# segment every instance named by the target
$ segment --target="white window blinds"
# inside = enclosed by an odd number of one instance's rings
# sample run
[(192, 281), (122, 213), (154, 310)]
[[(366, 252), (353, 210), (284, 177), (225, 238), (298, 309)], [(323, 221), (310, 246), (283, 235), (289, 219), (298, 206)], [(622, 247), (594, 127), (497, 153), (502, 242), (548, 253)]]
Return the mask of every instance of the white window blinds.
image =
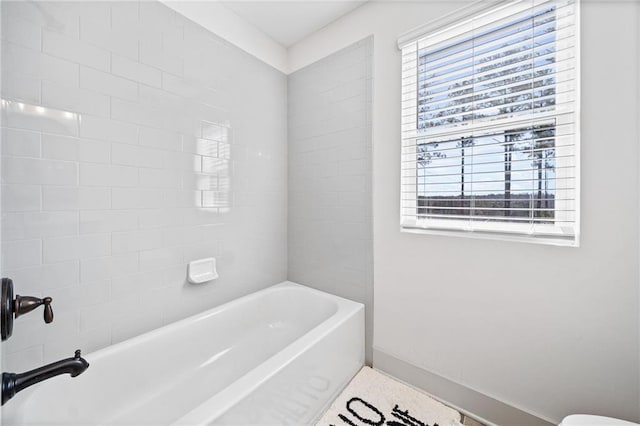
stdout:
[(578, 245), (578, 114), (577, 3), (571, 0), (553, 1), (529, 0), (508, 2), (412, 40), (400, 42), (402, 51), (402, 163), (401, 206), (402, 226), (405, 230), (428, 229), (514, 234), (562, 244)]

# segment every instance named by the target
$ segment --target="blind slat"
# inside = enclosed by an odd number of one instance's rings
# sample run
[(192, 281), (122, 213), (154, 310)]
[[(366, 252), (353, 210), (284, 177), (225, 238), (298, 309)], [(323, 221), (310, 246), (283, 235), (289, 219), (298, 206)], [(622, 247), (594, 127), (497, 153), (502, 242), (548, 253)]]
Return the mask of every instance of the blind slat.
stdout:
[[(470, 202), (474, 200), (468, 198), (462, 199), (458, 197), (444, 198), (421, 197), (420, 201), (424, 200), (426, 202), (432, 201), (445, 202)], [(563, 202), (572, 201), (576, 200), (572, 198), (537, 198), (534, 200), (538, 201), (539, 200), (543, 202), (546, 201), (550, 202), (553, 201)], [(412, 198), (403, 198), (403, 200), (407, 202), (406, 206), (413, 205), (418, 205), (421, 207), (430, 207), (427, 205), (419, 205), (419, 203), (416, 204), (416, 200)], [(502, 202), (509, 201), (513, 201), (517, 198), (487, 198), (486, 201)], [(518, 198), (519, 201), (530, 200), (527, 198)]]
[[(441, 192), (444, 194), (459, 194), (460, 192), (458, 188), (457, 190), (453, 190), (445, 191), (447, 190), (439, 191), (424, 191), (424, 193), (430, 193)], [(493, 190), (475, 190), (473, 194), (490, 194), (496, 191)], [(509, 193), (514, 194), (529, 194), (531, 190), (513, 190)], [(409, 185), (400, 193), (416, 196), (416, 191), (408, 190)], [(565, 187), (564, 191), (574, 191), (578, 188), (574, 187)], [(406, 201), (410, 198), (404, 198), (403, 196), (402, 200)]]
[[(415, 184), (418, 188), (422, 187), (426, 188), (436, 186), (440, 187), (455, 186), (460, 187), (460, 181), (455, 181), (453, 182), (447, 181), (445, 182), (419, 182)], [(469, 185), (465, 192), (471, 194), (473, 193), (472, 185), (491, 184), (505, 184), (505, 179), (498, 179), (494, 180), (486, 180), (480, 181), (464, 180)], [(537, 183), (538, 179), (534, 177), (529, 178), (519, 178), (511, 179), (510, 182), (514, 184), (522, 184), (526, 182)], [(561, 177), (549, 178), (546, 180), (550, 183), (563, 181), (571, 181), (576, 178), (572, 176), (568, 176), (566, 177)], [(437, 176), (441, 178), (448, 177), (446, 176)], [(533, 188), (532, 184), (531, 188)]]
[[(460, 138), (451, 140), (432, 142), (423, 142), (415, 144), (408, 144), (403, 148), (402, 157), (413, 157), (432, 151), (426, 151), (418, 149), (418, 147), (433, 143), (444, 144), (458, 142)], [(515, 142), (510, 141), (508, 142), (503, 141), (490, 144), (483, 144), (482, 147), (494, 147), (503, 148), (506, 146), (530, 143), (534, 143), (549, 139), (548, 137), (544, 138), (528, 139), (519, 140)], [(572, 148), (576, 146), (573, 142), (565, 144), (555, 144), (553, 148)], [(436, 151), (445, 153), (452, 151), (460, 151), (459, 147), (452, 147), (450, 148), (440, 148)], [(528, 152), (532, 151), (524, 148), (511, 150), (514, 154), (520, 152)], [(499, 152), (505, 152), (503, 151), (496, 151), (492, 153), (473, 154), (478, 156), (489, 155), (494, 155)], [(572, 135), (555, 137), (556, 140), (565, 138), (572, 140)], [(411, 161), (418, 161), (414, 157), (412, 160), (407, 159), (403, 159), (402, 162)], [(449, 157), (447, 158), (460, 158), (461, 156)]]

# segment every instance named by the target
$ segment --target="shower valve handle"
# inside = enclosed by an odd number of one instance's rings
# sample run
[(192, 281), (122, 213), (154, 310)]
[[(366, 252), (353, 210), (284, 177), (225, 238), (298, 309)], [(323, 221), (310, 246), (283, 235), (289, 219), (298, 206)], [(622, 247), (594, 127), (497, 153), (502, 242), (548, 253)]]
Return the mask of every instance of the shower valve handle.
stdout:
[(40, 298), (29, 296), (24, 296), (16, 295), (14, 303), (14, 313), (16, 318), (33, 310), (39, 306), (44, 304), (44, 320), (47, 324), (52, 322), (54, 317), (51, 305), (52, 299), (51, 297)]
[(35, 309), (40, 305), (44, 305), (44, 320), (47, 324), (52, 322), (54, 318), (53, 311), (51, 305), (52, 301), (52, 297), (45, 297), (41, 299), (33, 296), (24, 296), (16, 295), (14, 299), (13, 282), (10, 278), (1, 278), (0, 314), (1, 324), (0, 328), (2, 341), (6, 340), (12, 335), (14, 319)]

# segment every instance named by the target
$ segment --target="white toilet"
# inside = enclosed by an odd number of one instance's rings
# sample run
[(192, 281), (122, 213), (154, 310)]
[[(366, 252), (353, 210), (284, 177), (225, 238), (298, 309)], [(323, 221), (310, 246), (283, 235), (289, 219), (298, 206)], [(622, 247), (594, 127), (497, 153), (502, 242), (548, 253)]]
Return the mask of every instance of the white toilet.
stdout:
[(639, 424), (623, 420), (607, 417), (592, 415), (586, 415), (579, 414), (575, 415), (571, 415), (564, 418), (559, 426), (640, 426)]

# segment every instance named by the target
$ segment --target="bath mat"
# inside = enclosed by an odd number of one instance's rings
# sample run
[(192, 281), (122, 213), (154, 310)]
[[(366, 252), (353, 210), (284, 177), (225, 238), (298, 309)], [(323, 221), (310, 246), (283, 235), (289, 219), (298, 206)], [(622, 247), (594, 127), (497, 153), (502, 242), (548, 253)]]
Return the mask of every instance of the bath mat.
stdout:
[(316, 426), (462, 426), (461, 419), (461, 414), (457, 411), (412, 388), (368, 367), (364, 367), (360, 371), (332, 404)]

